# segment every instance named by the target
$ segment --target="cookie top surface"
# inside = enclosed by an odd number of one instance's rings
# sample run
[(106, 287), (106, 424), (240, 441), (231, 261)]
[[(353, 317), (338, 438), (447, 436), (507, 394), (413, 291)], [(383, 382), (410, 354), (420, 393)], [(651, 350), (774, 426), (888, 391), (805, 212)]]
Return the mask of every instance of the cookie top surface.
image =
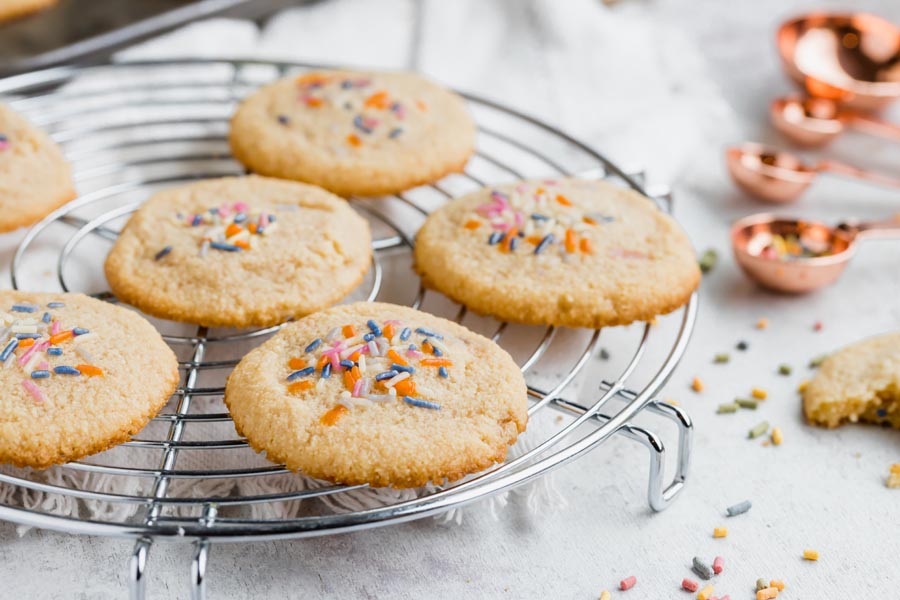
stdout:
[(811, 422), (829, 427), (835, 427), (846, 421), (863, 421), (879, 423), (889, 423), (900, 429), (900, 333), (890, 333), (865, 339), (845, 347), (831, 355), (822, 363), (815, 377), (804, 390), (803, 399), (804, 411)]
[(413, 487), (460, 478), (504, 459), (508, 447), (525, 428), (527, 417), (526, 387), (520, 370), (507, 353), (493, 342), (455, 323), (410, 308), (384, 303), (354, 303), (322, 311), (288, 326), (242, 360), (228, 379), (225, 400), (238, 430), (257, 451), (265, 451), (269, 459), (313, 477), (346, 484), (366, 483), (376, 486)]
[(679, 226), (641, 194), (601, 181), (563, 179), (559, 180), (534, 180), (489, 187), (451, 201), (430, 215), (416, 237), (415, 264), (425, 284), (480, 313), (515, 322), (578, 327), (597, 327), (625, 324), (670, 312), (686, 303), (699, 282), (700, 274), (691, 244)]
[(448, 173), (462, 170), (474, 148), (475, 129), (462, 98), (435, 84), (411, 73), (316, 71), (278, 81), (263, 88), (241, 103), (231, 122), (230, 139), (232, 150), (237, 159), (257, 173), (314, 183), (341, 195), (376, 195), (393, 193), (439, 179)]
[(159, 334), (148, 322), (132, 311), (78, 294), (60, 294), (1, 291), (0, 297), (0, 378), (4, 391), (0, 401), (0, 461), (41, 468), (73, 460), (104, 450), (125, 440), (138, 431), (163, 407), (177, 386), (179, 377), (176, 358)]
[(106, 260), (105, 269), (111, 288), (118, 298), (154, 316), (209, 326), (269, 326), (322, 309), (340, 300), (359, 284), (371, 263), (371, 241), (368, 223), (342, 199), (314, 186), (255, 176), (211, 179), (161, 192), (149, 199), (129, 220)]
[(60, 206), (74, 198), (75, 194), (70, 168), (58, 146), (42, 131), (33, 126), (23, 117), (4, 104), (0, 104), (0, 233), (35, 223)]

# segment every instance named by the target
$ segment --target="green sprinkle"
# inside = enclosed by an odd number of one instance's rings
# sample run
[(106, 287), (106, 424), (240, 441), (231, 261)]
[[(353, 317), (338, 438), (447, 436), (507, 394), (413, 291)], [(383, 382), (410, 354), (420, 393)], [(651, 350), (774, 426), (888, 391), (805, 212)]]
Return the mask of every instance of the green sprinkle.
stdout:
[(748, 438), (751, 439), (764, 435), (768, 431), (769, 427), (769, 423), (766, 421), (762, 421), (748, 432)]
[(714, 359), (714, 363), (721, 364), (729, 362), (730, 358), (729, 354), (725, 353), (720, 353), (715, 355)]
[(757, 591), (759, 591), (765, 589), (769, 587), (768, 583), (765, 579), (761, 578), (759, 578), (756, 582), (756, 587)]
[(809, 364), (809, 368), (814, 369), (819, 367), (824, 361), (827, 357), (827, 353), (816, 357), (810, 360)]
[(741, 351), (745, 351), (747, 350), (749, 346), (748, 342), (742, 340), (738, 342), (736, 346), (737, 350)]
[(778, 371), (780, 375), (784, 375), (787, 376), (791, 375), (792, 371), (792, 367), (786, 364), (782, 364), (778, 367)]
[(735, 400), (735, 404), (742, 408), (751, 409), (755, 410), (758, 405), (758, 401), (754, 399), (736, 398)]
[(709, 273), (716, 265), (718, 258), (717, 250), (712, 249), (707, 249), (698, 260), (699, 267), (702, 273)]
[(611, 357), (609, 353), (605, 348), (601, 348), (599, 352), (599, 358), (602, 360), (607, 360)]
[(738, 410), (739, 406), (737, 403), (725, 403), (719, 405), (717, 409), (718, 414), (730, 413), (734, 413)]

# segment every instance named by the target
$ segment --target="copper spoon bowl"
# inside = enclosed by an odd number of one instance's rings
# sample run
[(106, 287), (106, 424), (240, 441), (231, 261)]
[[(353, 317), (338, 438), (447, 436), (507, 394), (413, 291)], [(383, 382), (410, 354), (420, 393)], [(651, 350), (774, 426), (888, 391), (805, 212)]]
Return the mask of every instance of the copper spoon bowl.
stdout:
[(818, 12), (805, 15), (785, 22), (777, 31), (777, 45), (784, 66), (788, 74), (812, 96), (830, 99), (846, 105), (865, 110), (880, 109), (900, 97), (900, 29), (883, 18), (868, 13), (824, 13)]
[[(844, 223), (834, 227), (817, 222), (783, 218), (768, 214), (756, 214), (739, 220), (731, 227), (731, 240), (735, 259), (746, 274), (763, 287), (780, 292), (795, 293), (809, 292), (832, 283), (837, 280), (855, 253), (857, 241), (875, 238), (900, 238), (900, 219), (857, 223)], [(794, 236), (809, 247), (830, 248), (830, 254), (823, 256), (794, 258), (789, 260), (781, 260), (764, 256), (764, 249), (768, 247), (776, 234), (785, 237)]]
[(726, 159), (729, 172), (736, 183), (748, 193), (766, 201), (777, 203), (791, 202), (800, 196), (811, 184), (818, 173), (827, 171), (861, 179), (877, 184), (895, 187), (900, 187), (900, 179), (863, 170), (848, 164), (831, 160), (823, 160), (814, 165), (807, 164), (794, 154), (777, 150), (755, 143), (746, 143), (740, 146), (728, 148), (726, 152)]
[(837, 102), (826, 98), (802, 97), (791, 96), (774, 100), (770, 106), (770, 117), (775, 127), (794, 142), (806, 146), (820, 146), (831, 142), (848, 128), (853, 128), (863, 132), (900, 142), (900, 126), (879, 119), (853, 110), (841, 107)]

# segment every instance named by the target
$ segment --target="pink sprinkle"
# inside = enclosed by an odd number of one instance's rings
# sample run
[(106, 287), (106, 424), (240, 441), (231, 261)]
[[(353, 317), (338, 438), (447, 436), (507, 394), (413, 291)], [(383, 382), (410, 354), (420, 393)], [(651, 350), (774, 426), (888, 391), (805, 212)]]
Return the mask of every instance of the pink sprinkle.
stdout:
[(724, 559), (720, 556), (716, 556), (713, 562), (713, 570), (716, 575), (722, 572), (724, 567)]
[(263, 228), (267, 227), (269, 223), (268, 216), (266, 213), (262, 213), (259, 218), (258, 225), (258, 227)]
[(230, 209), (226, 203), (223, 203), (219, 209), (219, 213), (220, 217), (225, 218), (226, 218), (231, 215), (231, 211)]
[(363, 383), (363, 378), (359, 378), (354, 384), (352, 395), (359, 398)]
[(422, 353), (416, 350), (408, 349), (406, 353), (407, 356), (411, 358), (420, 358), (424, 355)]
[(813, 327), (814, 331), (821, 331), (823, 327), (823, 325), (821, 321), (816, 321)]
[(509, 225), (507, 223), (499, 222), (497, 223), (492, 223), (492, 225), (491, 225), (493, 229), (505, 231), (509, 229)]
[(515, 191), (519, 193), (523, 193), (527, 190), (527, 186), (524, 184), (519, 184), (514, 187)]
[(397, 119), (401, 120), (405, 120), (406, 112), (405, 107), (401, 104), (396, 104), (393, 112), (397, 118)]
[(516, 225), (520, 227), (523, 225), (523, 217), (521, 213), (520, 212), (516, 212), (514, 216)]
[(26, 379), (21, 382), (23, 386), (31, 395), (37, 403), (43, 403), (45, 399), (42, 393), (38, 387), (31, 381)]
[(386, 326), (387, 325), (398, 326), (402, 325), (402, 322), (398, 320), (387, 320), (384, 322)]
[(19, 359), (18, 363), (20, 366), (25, 364), (31, 357), (34, 353), (38, 351), (42, 351), (48, 347), (49, 347), (49, 342), (40, 342), (34, 344), (25, 351)]
[(2, 151), (6, 150), (9, 146), (9, 142), (6, 140), (0, 140), (0, 151)]
[(51, 335), (55, 335), (59, 333), (61, 328), (60, 322), (58, 321), (54, 321), (51, 325)]
[(697, 591), (699, 587), (699, 583), (690, 579), (685, 578), (682, 582), (682, 589), (687, 590), (685, 591), (693, 592)]
[(49, 364), (45, 361), (43, 361), (38, 364), (38, 370), (48, 370), (49, 366)]
[(626, 590), (631, 589), (636, 583), (636, 576), (630, 576), (620, 582), (620, 590)]
[(244, 202), (236, 202), (238, 203), (234, 203), (233, 208), (236, 212), (243, 212), (248, 210), (249, 206)]

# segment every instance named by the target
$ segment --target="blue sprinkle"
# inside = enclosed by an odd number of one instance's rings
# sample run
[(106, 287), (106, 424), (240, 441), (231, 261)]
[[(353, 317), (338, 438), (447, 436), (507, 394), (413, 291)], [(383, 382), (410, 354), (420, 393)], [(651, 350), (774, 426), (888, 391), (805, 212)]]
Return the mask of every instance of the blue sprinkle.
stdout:
[(238, 252), (242, 250), (240, 247), (230, 244), (218, 242), (211, 242), (209, 247), (214, 249), (232, 252)]
[(438, 404), (409, 396), (404, 396), (404, 402), (413, 406), (435, 410), (440, 410), (441, 406)]
[(60, 365), (53, 368), (54, 374), (75, 375), (79, 375), (81, 374), (79, 370), (71, 366), (65, 365)]
[(31, 372), (31, 378), (36, 379), (49, 378), (51, 373), (47, 370), (35, 370)]
[(266, 228), (264, 227), (257, 226), (256, 234), (261, 235), (265, 232)]
[(408, 347), (409, 350), (415, 351), (417, 350), (417, 346), (414, 344), (410, 344)]
[(489, 236), (488, 241), (488, 245), (495, 245), (501, 242), (505, 237), (505, 233), (496, 231)]
[(276, 215), (273, 214), (269, 214), (268, 217), (269, 222), (272, 223), (276, 221)]
[(192, 220), (191, 226), (198, 226), (203, 223), (202, 222), (202, 216), (198, 214), (197, 216), (196, 214)]
[(313, 351), (321, 345), (322, 341), (320, 338), (316, 338), (305, 348), (304, 352), (308, 353)]
[(389, 138), (394, 139), (398, 137), (402, 134), (404, 130), (403, 129), (398, 127), (393, 129), (389, 132)]
[(519, 238), (523, 238), (525, 237), (525, 233), (524, 230), (519, 230), (518, 232), (518, 236)]
[(352, 81), (348, 80), (343, 80), (339, 86), (343, 89), (350, 89), (354, 86), (353, 85)]
[(89, 333), (89, 329), (79, 327), (75, 327), (72, 331), (73, 331), (73, 335), (77, 336), (82, 335)]
[(330, 378), (332, 369), (332, 364), (329, 362), (322, 367), (321, 373), (321, 377), (322, 379), (326, 379)]
[(32, 313), (36, 311), (38, 308), (32, 305), (22, 304), (14, 304), (11, 310), (15, 312), (19, 312)]
[(887, 415), (887, 411), (884, 409), (878, 409), (877, 412), (877, 416), (882, 417), (888, 416)]
[(63, 350), (58, 347), (54, 346), (49, 348), (46, 351), (47, 354), (55, 356), (59, 356), (63, 354)]
[(371, 319), (367, 321), (367, 325), (372, 333), (377, 337), (379, 337), (382, 335), (382, 331), (379, 327), (375, 321)]
[(411, 374), (415, 374), (415, 370), (412, 366), (400, 365), (394, 362), (391, 366), (392, 370), (400, 372), (407, 372)]
[(285, 125), (289, 124), (290, 120), (287, 116), (282, 114), (283, 115), (278, 115), (277, 119), (280, 124)]
[(300, 370), (290, 373), (287, 378), (287, 381), (292, 381), (299, 378), (308, 376), (314, 372), (315, 368), (310, 366)]
[(368, 333), (363, 336), (363, 340), (367, 342), (370, 341), (371, 341), (376, 338), (375, 337), (374, 334), (370, 333)]
[(547, 234), (539, 243), (534, 250), (534, 254), (540, 254), (548, 245), (552, 243), (554, 238), (553, 234)]
[(510, 240), (509, 247), (510, 251), (515, 251), (518, 245), (519, 237), (515, 237)]
[(362, 115), (357, 115), (353, 120), (354, 126), (361, 131), (369, 135), (372, 131), (372, 129), (367, 127), (364, 125)]
[(219, 214), (219, 208), (215, 207), (208, 209), (208, 212), (211, 214), (215, 214), (213, 215)]
[(4, 134), (0, 134), (0, 142), (4, 142), (8, 141), (8, 137)]
[(438, 371), (439, 376), (443, 378), (447, 378), (449, 377), (449, 373), (445, 366), (441, 366)]
[(65, 304), (61, 302), (51, 302), (47, 304), (47, 307), (52, 309), (61, 308), (65, 307)]
[(167, 255), (172, 251), (172, 246), (167, 246), (163, 248), (154, 256), (154, 260), (158, 261)]
[(45, 312), (42, 318), (42, 321), (45, 323), (50, 323), (51, 321), (51, 316), (49, 312)]
[(418, 333), (427, 337), (432, 337), (439, 340), (443, 340), (444, 339), (443, 335), (437, 333), (427, 329), (419, 327), (415, 331)]
[(439, 357), (443, 356), (443, 352), (437, 347), (436, 346), (432, 346), (432, 354), (437, 357)]
[(244, 212), (240, 212), (235, 215), (233, 219), (234, 223), (241, 223), (247, 220), (247, 216)]
[(17, 347), (19, 343), (18, 339), (12, 339), (4, 348), (2, 352), (0, 352), (0, 361), (6, 361), (12, 353)]
[(41, 334), (35, 333), (18, 333), (14, 335), (18, 340), (25, 339), (39, 339), (41, 336)]
[(409, 327), (405, 327), (401, 332), (399, 338), (402, 342), (408, 340), (412, 332), (410, 328)]
[(531, 213), (531, 219), (538, 221), (548, 221), (549, 217), (548, 216), (537, 213), (533, 213), (532, 215)]
[(355, 364), (351, 361), (346, 359), (339, 361), (340, 366), (344, 367), (346, 369), (352, 369), (353, 365)]
[(375, 381), (382, 381), (393, 378), (399, 374), (396, 370), (391, 370), (380, 373), (375, 376)]

